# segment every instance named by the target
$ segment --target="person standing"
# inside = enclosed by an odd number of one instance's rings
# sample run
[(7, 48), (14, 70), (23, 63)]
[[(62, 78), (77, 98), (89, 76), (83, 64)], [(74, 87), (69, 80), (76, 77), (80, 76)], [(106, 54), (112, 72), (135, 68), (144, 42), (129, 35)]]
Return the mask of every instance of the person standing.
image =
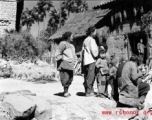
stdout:
[(98, 55), (98, 47), (94, 38), (96, 35), (96, 30), (94, 26), (91, 26), (87, 29), (86, 34), (89, 36), (84, 40), (82, 49), (83, 69), (84, 77), (84, 81), (83, 86), (84, 84), (85, 92), (87, 97), (91, 96), (95, 96), (93, 86), (95, 79), (95, 66), (96, 58)]
[(143, 43), (143, 40), (141, 38), (140, 41), (137, 45), (138, 52), (139, 56), (140, 64), (144, 63), (143, 62), (144, 55), (145, 49), (144, 51), (145, 47)]
[(104, 98), (108, 97), (106, 93), (107, 88), (108, 84), (107, 81), (108, 83), (107, 78), (107, 76), (109, 72), (108, 64), (107, 62), (106, 55), (106, 51), (103, 46), (100, 50), (99, 55), (99, 57), (96, 63), (97, 75), (97, 81), (98, 95), (96, 96), (103, 98)]
[(57, 63), (57, 69), (58, 69), (60, 73), (60, 77), (62, 85), (64, 88), (64, 97), (68, 97), (71, 96), (69, 92), (68, 94), (69, 87), (71, 84), (73, 80), (74, 70), (74, 68), (76, 61), (77, 58), (75, 52), (75, 48), (71, 43), (73, 40), (73, 34), (69, 31), (67, 32), (65, 32), (62, 36), (63, 41), (61, 42), (60, 43), (57, 50), (56, 51), (55, 55)]

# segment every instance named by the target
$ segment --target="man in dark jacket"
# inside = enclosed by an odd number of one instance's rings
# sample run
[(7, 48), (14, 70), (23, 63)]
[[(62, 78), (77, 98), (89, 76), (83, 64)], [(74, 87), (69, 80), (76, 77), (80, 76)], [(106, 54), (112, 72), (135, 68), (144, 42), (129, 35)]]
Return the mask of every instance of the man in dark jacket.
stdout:
[[(137, 107), (138, 109), (142, 109), (144, 107), (143, 105), (145, 98), (147, 94), (150, 89), (150, 88), (149, 84), (141, 82), (143, 74), (140, 71), (138, 74), (137, 69), (138, 57), (136, 56), (132, 56), (130, 60), (126, 62), (121, 64), (118, 68), (116, 77), (117, 81), (114, 86), (115, 86), (114, 91), (115, 100), (119, 103), (121, 103), (121, 107), (126, 106), (126, 105), (130, 107)], [(117, 87), (118, 87), (120, 91), (118, 95), (118, 91)], [(119, 100), (118, 98), (119, 95)]]

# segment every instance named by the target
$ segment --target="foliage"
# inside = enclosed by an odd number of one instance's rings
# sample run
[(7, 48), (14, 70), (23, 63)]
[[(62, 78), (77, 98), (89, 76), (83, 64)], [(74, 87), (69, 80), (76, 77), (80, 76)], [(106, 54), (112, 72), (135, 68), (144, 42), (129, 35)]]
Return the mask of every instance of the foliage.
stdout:
[(75, 13), (83, 12), (87, 10), (88, 10), (88, 3), (87, 5), (86, 0), (65, 0), (62, 2), (62, 6), (67, 10), (68, 14), (69, 17), (70, 13), (70, 12)]
[(49, 19), (46, 31), (49, 31), (47, 32), (51, 34), (50, 35), (54, 34), (58, 29), (59, 28), (64, 25), (67, 19), (68, 16), (69, 18), (70, 12), (75, 13), (83, 12), (84, 11), (88, 10), (88, 3), (87, 5), (86, 0), (63, 0), (61, 4), (61, 13), (60, 15), (60, 11), (56, 10), (55, 8), (51, 10), (50, 9), (49, 17), (50, 15), (50, 19)]
[(141, 18), (142, 28), (145, 29), (149, 29), (149, 26), (152, 22), (152, 11), (147, 12), (149, 13), (143, 15)]
[(19, 58), (22, 59), (29, 59), (37, 57), (41, 55), (45, 50), (46, 48), (47, 50), (46, 43), (44, 41), (36, 40), (29, 32), (29, 31), (25, 30), (27, 31), (24, 31), (19, 33), (15, 32), (14, 33), (6, 34), (6, 35), (2, 40), (1, 38), (0, 43), (2, 54), (2, 56), (5, 57), (18, 60)]
[(30, 29), (32, 25), (33, 23), (34, 25), (34, 19), (32, 14), (32, 10), (29, 10), (27, 7), (22, 13), (21, 18), (21, 22), (22, 26), (26, 25), (27, 29), (27, 30), (31, 30)]
[(39, 23), (44, 21), (44, 18), (46, 18), (46, 13), (50, 11), (52, 7), (54, 7), (51, 1), (45, 0), (39, 0), (37, 3), (36, 7), (35, 5), (34, 8), (32, 10), (33, 17), (34, 19), (38, 24), (38, 38), (39, 36)]
[(50, 11), (53, 6), (54, 8), (52, 1), (48, 0), (39, 0), (37, 4), (38, 7), (41, 11), (42, 13), (43, 11), (46, 18), (46, 12), (48, 11), (49, 12)]
[(32, 10), (32, 15), (35, 21), (38, 22), (38, 25), (40, 21), (41, 23), (44, 19), (45, 13), (43, 12), (43, 8), (42, 10), (39, 6), (34, 6), (34, 8)]
[[(48, 20), (48, 25), (47, 30), (50, 34), (51, 32), (51, 36), (54, 32), (55, 34), (55, 30), (56, 32), (59, 26), (60, 20), (60, 12), (55, 9), (54, 9), (52, 10), (51, 10), (49, 15), (50, 17), (49, 22)], [(67, 15), (65, 10), (62, 6), (61, 11), (61, 26), (63, 26), (64, 25), (66, 20), (67, 20)]]

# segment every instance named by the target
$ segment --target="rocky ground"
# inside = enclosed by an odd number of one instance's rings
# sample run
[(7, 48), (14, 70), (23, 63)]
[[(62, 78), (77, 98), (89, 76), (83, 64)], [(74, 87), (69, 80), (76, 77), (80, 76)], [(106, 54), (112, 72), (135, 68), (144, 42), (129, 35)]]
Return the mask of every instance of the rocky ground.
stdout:
[[(102, 120), (117, 120), (115, 119), (122, 120), (128, 120), (136, 115), (135, 111), (137, 111), (136, 109), (126, 108), (116, 108), (116, 103), (112, 100), (93, 97), (85, 97), (83, 91), (84, 93), (84, 89), (82, 84), (83, 82), (83, 77), (79, 76), (75, 76), (72, 84), (69, 91), (70, 92), (72, 96), (68, 98), (65, 98), (61, 96), (60, 92), (64, 91), (63, 90), (63, 89), (60, 82), (46, 83), (41, 82), (37, 83), (35, 83), (12, 79), (0, 79), (0, 91), (1, 93), (6, 92), (13, 92), (21, 90), (28, 90), (40, 97), (47, 100), (51, 104), (52, 114), (52, 120)], [(151, 102), (152, 95), (152, 91), (150, 91), (146, 99), (146, 105), (145, 109), (139, 112), (139, 113), (134, 120), (151, 120), (152, 118), (151, 112), (147, 113), (147, 115), (143, 114), (144, 110), (147, 111), (148, 111), (151, 106), (152, 108), (152, 100)], [(123, 112), (124, 111), (131, 111), (132, 113), (130, 114)], [(112, 111), (112, 113), (108, 113), (107, 111)], [(94, 87), (95, 89), (96, 92), (96, 83)], [(107, 113), (103, 114), (106, 110)], [(136, 118), (139, 117), (140, 119)], [(50, 119), (45, 119), (48, 120)]]

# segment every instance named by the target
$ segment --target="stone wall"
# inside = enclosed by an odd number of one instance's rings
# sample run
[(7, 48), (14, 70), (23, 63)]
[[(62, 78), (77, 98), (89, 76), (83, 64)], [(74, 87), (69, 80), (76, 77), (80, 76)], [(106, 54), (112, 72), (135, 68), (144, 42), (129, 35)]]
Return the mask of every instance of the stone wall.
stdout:
[[(127, 43), (126, 45), (126, 40), (123, 34), (120, 34), (124, 32), (121, 32), (117, 33), (115, 30), (113, 33), (109, 33), (109, 28), (105, 26), (105, 27), (98, 29), (99, 41), (102, 41), (102, 36), (108, 36), (107, 39), (108, 51), (110, 55), (111, 55), (115, 54), (116, 58), (118, 61), (123, 58), (123, 59), (128, 60), (128, 52), (127, 48), (129, 48), (128, 45)], [(128, 26), (127, 29), (129, 29)], [(126, 28), (125, 26), (124, 28)]]
[(5, 30), (6, 29), (11, 30), (9, 29), (14, 29), (15, 31), (16, 19), (17, 4), (16, 0), (3, 0), (1, 1), (0, 2), (0, 37), (2, 37), (5, 33), (4, 29)]

